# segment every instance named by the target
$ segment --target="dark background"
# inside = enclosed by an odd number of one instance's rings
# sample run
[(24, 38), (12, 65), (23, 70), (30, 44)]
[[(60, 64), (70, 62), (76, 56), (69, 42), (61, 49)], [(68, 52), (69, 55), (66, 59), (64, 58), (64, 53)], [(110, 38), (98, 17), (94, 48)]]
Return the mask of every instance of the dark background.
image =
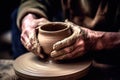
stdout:
[(12, 37), (11, 32), (11, 15), (14, 10), (19, 6), (20, 2), (20, 0), (0, 0), (0, 59), (7, 58), (12, 58), (10, 57), (11, 51), (11, 44), (12, 46), (11, 41), (11, 35)]
[(15, 8), (17, 8), (20, 2), (20, 0), (0, 0), (0, 23), (1, 29), (0, 30), (0, 34), (4, 32), (9, 29), (10, 29), (10, 27), (11, 19), (10, 21), (11, 14)]

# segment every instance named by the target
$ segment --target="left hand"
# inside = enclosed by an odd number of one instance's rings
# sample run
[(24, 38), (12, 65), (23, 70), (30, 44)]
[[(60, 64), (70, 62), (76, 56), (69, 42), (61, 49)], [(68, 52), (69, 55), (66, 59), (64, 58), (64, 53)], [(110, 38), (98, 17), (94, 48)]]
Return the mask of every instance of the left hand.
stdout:
[(38, 30), (38, 26), (40, 26), (49, 22), (46, 18), (38, 18), (33, 14), (30, 13), (28, 14), (23, 18), (21, 26), (21, 41), (24, 46), (28, 51), (32, 52), (36, 55), (43, 59), (45, 56), (45, 55), (41, 53), (41, 47), (38, 40), (37, 36)]
[(82, 34), (83, 32), (81, 30), (80, 26), (74, 24), (70, 22), (66, 22), (69, 24), (67, 25), (70, 25), (73, 31), (73, 33), (70, 37), (66, 38), (63, 40), (59, 41), (53, 45), (53, 50), (55, 50), (51, 52), (51, 58), (52, 56), (54, 60), (59, 60), (72, 59), (76, 58), (85, 54), (86, 50), (85, 49), (85, 45), (84, 38)]

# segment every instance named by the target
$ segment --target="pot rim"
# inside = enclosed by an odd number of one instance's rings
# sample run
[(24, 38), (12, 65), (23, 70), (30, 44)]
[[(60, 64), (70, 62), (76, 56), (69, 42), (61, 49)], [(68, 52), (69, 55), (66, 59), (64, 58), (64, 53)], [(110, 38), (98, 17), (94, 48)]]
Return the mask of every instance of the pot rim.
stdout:
[[(70, 26), (63, 22), (49, 22), (41, 26), (38, 27), (40, 28), (38, 28), (40, 33), (52, 33), (50, 34), (55, 33), (60, 33), (69, 29), (70, 27)], [(48, 25), (54, 25), (52, 26), (56, 25), (60, 25), (67, 26), (64, 28), (59, 30), (53, 31), (51, 31), (47, 30), (49, 31), (41, 29), (43, 26), (47, 26)]]

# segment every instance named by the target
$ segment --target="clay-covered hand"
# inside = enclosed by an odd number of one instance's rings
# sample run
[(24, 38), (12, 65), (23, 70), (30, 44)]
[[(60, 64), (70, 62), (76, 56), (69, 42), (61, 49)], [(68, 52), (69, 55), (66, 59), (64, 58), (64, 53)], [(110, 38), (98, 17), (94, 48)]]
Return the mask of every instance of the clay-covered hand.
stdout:
[(40, 23), (42, 25), (43, 24), (50, 21), (46, 20), (48, 19), (42, 18), (37, 19), (35, 15), (31, 14), (27, 14), (29, 15), (26, 15), (22, 21), (21, 28), (22, 33), (21, 34), (21, 41), (22, 43), (28, 51), (30, 51), (39, 56), (42, 58), (44, 58), (44, 55), (40, 53), (41, 49), (40, 45), (38, 41), (37, 36), (38, 28), (37, 30), (38, 24), (40, 27)]
[(94, 38), (92, 34), (91, 34), (92, 32), (93, 31), (85, 28), (83, 28), (73, 23), (69, 22), (66, 23), (69, 25), (70, 25), (73, 32), (71, 36), (66, 38), (63, 40), (59, 41), (53, 45), (54, 52), (53, 50), (51, 53), (51, 57), (55, 60), (61, 60), (72, 59), (82, 56), (88, 51), (93, 48), (96, 40), (94, 40)]

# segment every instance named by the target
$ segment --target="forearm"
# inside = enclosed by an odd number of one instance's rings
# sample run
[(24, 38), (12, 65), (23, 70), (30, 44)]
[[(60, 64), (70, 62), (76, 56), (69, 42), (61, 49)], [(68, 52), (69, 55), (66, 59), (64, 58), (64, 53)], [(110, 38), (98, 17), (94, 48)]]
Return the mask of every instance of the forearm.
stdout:
[(84, 31), (85, 31), (85, 36), (84, 34), (85, 39), (84, 37), (85, 41), (86, 46), (87, 44), (86, 49), (98, 51), (98, 50), (102, 50), (116, 48), (120, 48), (120, 32), (107, 32), (99, 31), (95, 31), (88, 29), (84, 28), (80, 28)]
[(106, 49), (119, 48), (120, 48), (120, 32), (98, 32), (99, 35), (102, 35), (97, 37), (97, 34), (96, 36), (97, 40), (96, 45), (96, 50)]

